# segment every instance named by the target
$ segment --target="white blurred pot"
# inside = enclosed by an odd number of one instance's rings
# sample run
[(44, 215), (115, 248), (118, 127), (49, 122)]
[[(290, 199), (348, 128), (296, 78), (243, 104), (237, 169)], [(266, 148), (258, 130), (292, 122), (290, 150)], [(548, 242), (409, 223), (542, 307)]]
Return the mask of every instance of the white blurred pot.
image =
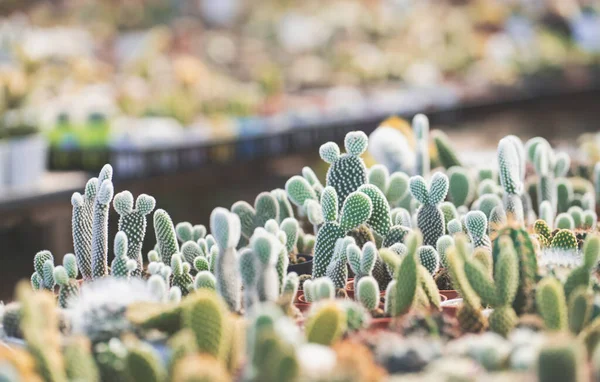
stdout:
[(42, 177), (46, 169), (47, 149), (47, 143), (45, 138), (40, 134), (35, 134), (22, 137), (13, 138), (8, 141), (8, 166), (5, 166), (7, 173), (6, 175), (7, 183), (10, 187), (21, 188), (36, 184)]

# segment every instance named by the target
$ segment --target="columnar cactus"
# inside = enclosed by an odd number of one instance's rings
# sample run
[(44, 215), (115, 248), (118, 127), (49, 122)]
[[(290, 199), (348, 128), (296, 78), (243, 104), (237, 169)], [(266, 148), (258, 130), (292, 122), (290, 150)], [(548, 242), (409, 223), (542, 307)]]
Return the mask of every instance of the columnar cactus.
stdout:
[(92, 280), (92, 231), (94, 203), (98, 189), (98, 178), (92, 178), (86, 184), (84, 196), (77, 192), (72, 195), (71, 202), (73, 207), (72, 218), (72, 233), (74, 249), (80, 271), (84, 280)]
[(46, 289), (46, 290), (53, 291), (55, 284), (53, 273), (54, 271), (54, 259), (51, 253), (48, 250), (44, 250), (37, 253), (34, 258), (34, 272), (31, 277), (31, 281), (32, 285), (35, 290)]
[(366, 222), (370, 217), (372, 210), (372, 203), (368, 196), (361, 192), (355, 192), (349, 195), (344, 202), (340, 216), (338, 217), (338, 196), (334, 188), (328, 186), (323, 191), (321, 203), (324, 217), (326, 221), (323, 226), (319, 229), (316, 240), (313, 268), (313, 277), (315, 278), (324, 276), (333, 255), (333, 252), (337, 239), (344, 237), (348, 231)]
[(134, 209), (133, 196), (128, 190), (115, 195), (113, 203), (115, 211), (120, 215), (118, 225), (118, 229), (126, 234), (128, 245), (126, 257), (135, 261), (137, 265), (136, 269), (132, 273), (133, 276), (140, 276), (143, 268), (142, 247), (146, 232), (147, 222), (146, 216), (150, 214), (154, 209), (156, 203), (154, 198), (148, 195), (144, 194), (139, 195), (135, 203)]
[(315, 307), (315, 309), (311, 311), (306, 323), (305, 330), (308, 342), (320, 344), (321, 345), (330, 346), (340, 339), (346, 329), (346, 313), (334, 302), (330, 302)]
[(504, 202), (506, 214), (511, 216), (517, 223), (524, 224), (524, 213), (522, 201), (520, 196), (523, 188), (522, 177), (524, 177), (524, 158), (522, 158), (519, 147), (515, 140), (510, 137), (506, 137), (499, 141), (498, 150), (498, 154), (499, 172), (501, 184), (504, 190)]
[(239, 311), (241, 302), (240, 281), (237, 272), (238, 255), (236, 249), (238, 243), (241, 235), (241, 226), (239, 217), (223, 208), (219, 207), (213, 210), (210, 217), (210, 228), (218, 247), (218, 255), (216, 256), (214, 271), (217, 281), (217, 290), (232, 311)]
[(492, 238), (497, 236), (500, 229), (504, 227), (507, 223), (508, 219), (505, 211), (502, 206), (498, 206), (493, 208), (491, 213), (490, 213), (488, 226), (489, 230), (489, 236)]
[(344, 200), (361, 186), (367, 183), (367, 171), (364, 163), (360, 156), (366, 151), (368, 144), (368, 138), (364, 132), (358, 131), (347, 133), (344, 142), (346, 153), (340, 155), (340, 150), (337, 144), (333, 142), (327, 142), (321, 146), (319, 152), (322, 159), (330, 165), (326, 178), (326, 186), (334, 188), (340, 200)]
[(449, 198), (456, 207), (467, 205), (471, 202), (472, 198), (475, 193), (475, 185), (469, 174), (465, 168), (454, 166), (449, 169), (447, 175), (449, 179), (449, 191), (448, 189)]
[(424, 177), (428, 177), (430, 170), (429, 141), (429, 120), (424, 114), (416, 114), (412, 121), (413, 130), (416, 140), (416, 160), (415, 175)]
[(465, 221), (467, 230), (473, 244), (474, 248), (482, 247), (491, 250), (491, 242), (489, 237), (486, 232), (487, 232), (487, 220), (486, 216), (483, 212), (479, 211), (470, 211), (466, 216)]
[(244, 201), (239, 201), (233, 204), (230, 211), (238, 216), (241, 224), (241, 234), (244, 240), (242, 242), (244, 246), (250, 239), (253, 234), (255, 229), (259, 227), (263, 227), (269, 220), (273, 219), (279, 222), (279, 203), (275, 196), (268, 192), (262, 192), (255, 198), (254, 207)]
[(445, 233), (445, 227), (444, 216), (438, 205), (444, 200), (448, 191), (448, 178), (443, 173), (436, 173), (432, 176), (429, 190), (427, 187), (423, 178), (419, 176), (412, 177), (410, 180), (410, 189), (412, 196), (422, 204), (417, 213), (417, 225), (423, 235), (424, 244), (434, 246), (439, 238)]
[(407, 255), (403, 258), (397, 271), (395, 279), (394, 287), (386, 293), (386, 300), (391, 299), (391, 310), (390, 314), (393, 316), (399, 316), (408, 312), (413, 305), (419, 285), (419, 277), (417, 253), (417, 248), (420, 246), (421, 236), (415, 233), (411, 233), (406, 240), (408, 251)]
[(582, 228), (585, 230), (595, 230), (597, 226), (598, 217), (595, 211), (591, 211), (587, 210), (583, 212), (583, 223)]
[(326, 270), (326, 276), (333, 281), (336, 289), (343, 289), (346, 285), (348, 276), (347, 257), (348, 247), (351, 245), (357, 245), (352, 237), (345, 237), (337, 240), (331, 261)]
[(105, 179), (101, 184), (94, 203), (92, 231), (92, 278), (100, 278), (108, 275), (108, 230), (109, 204), (113, 198), (114, 190), (113, 185), (110, 179)]
[(552, 331), (562, 331), (567, 329), (568, 322), (567, 309), (565, 296), (563, 288), (560, 282), (556, 278), (548, 277), (539, 282), (536, 293), (536, 300), (538, 313), (541, 315), (544, 321), (546, 329)]
[(154, 212), (154, 227), (156, 239), (158, 246), (158, 251), (164, 264), (171, 265), (172, 254), (179, 253), (179, 247), (173, 222), (168, 213), (165, 210), (159, 209)]
[(131, 259), (127, 257), (128, 249), (128, 239), (126, 235), (123, 231), (119, 231), (115, 237), (114, 244), (114, 251), (115, 257), (111, 265), (111, 272), (112, 276), (117, 277), (128, 278), (131, 274), (137, 267), (137, 263), (135, 259)]
[(478, 294), (483, 302), (492, 306), (494, 310), (489, 318), (490, 328), (495, 332), (506, 337), (514, 327), (518, 319), (512, 305), (514, 299), (518, 288), (519, 278), (518, 258), (516, 254), (511, 240), (507, 237), (503, 237), (499, 244), (501, 247), (494, 274), (494, 280), (492, 280), (487, 269), (479, 262), (467, 260), (465, 263), (465, 273), (471, 286)]
[(183, 296), (185, 296), (192, 290), (193, 286), (193, 279), (190, 273), (190, 264), (184, 261), (181, 254), (177, 253), (172, 256), (171, 260), (172, 278), (172, 286), (179, 287)]
[(452, 146), (451, 142), (447, 135), (441, 130), (433, 130), (431, 135), (436, 148), (437, 152), (438, 159), (441, 165), (447, 169), (457, 166), (462, 166), (455, 149)]

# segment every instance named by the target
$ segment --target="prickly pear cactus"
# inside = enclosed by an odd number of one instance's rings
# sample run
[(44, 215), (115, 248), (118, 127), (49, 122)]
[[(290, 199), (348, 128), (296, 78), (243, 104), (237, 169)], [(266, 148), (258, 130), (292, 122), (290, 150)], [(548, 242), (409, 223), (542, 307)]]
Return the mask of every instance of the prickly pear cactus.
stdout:
[(438, 172), (432, 176), (429, 190), (427, 187), (424, 179), (419, 176), (412, 177), (410, 181), (410, 189), (412, 196), (422, 204), (417, 213), (417, 225), (423, 235), (423, 241), (425, 245), (435, 246), (437, 241), (445, 232), (445, 227), (444, 216), (438, 205), (445, 199), (448, 189), (448, 179), (446, 175)]

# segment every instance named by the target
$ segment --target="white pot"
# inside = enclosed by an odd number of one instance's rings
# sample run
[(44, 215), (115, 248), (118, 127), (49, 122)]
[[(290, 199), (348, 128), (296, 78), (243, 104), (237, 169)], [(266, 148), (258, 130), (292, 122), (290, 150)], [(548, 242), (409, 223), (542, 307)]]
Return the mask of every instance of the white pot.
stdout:
[(9, 142), (9, 148), (8, 185), (15, 188), (22, 188), (34, 185), (40, 180), (46, 170), (47, 150), (47, 143), (45, 138), (39, 134), (10, 139)]

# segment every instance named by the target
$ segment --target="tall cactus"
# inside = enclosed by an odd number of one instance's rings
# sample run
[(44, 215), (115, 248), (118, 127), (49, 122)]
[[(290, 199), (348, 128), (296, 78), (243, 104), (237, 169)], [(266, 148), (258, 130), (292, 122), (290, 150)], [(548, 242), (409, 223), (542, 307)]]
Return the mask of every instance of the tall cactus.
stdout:
[(446, 175), (438, 172), (432, 176), (429, 190), (427, 187), (424, 179), (420, 176), (415, 176), (410, 179), (410, 189), (412, 196), (422, 204), (417, 213), (417, 225), (423, 235), (423, 240), (425, 245), (435, 246), (437, 241), (445, 232), (445, 227), (444, 216), (438, 205), (445, 199), (448, 189), (448, 179)]
[(98, 178), (91, 178), (86, 185), (84, 195), (76, 192), (72, 195), (71, 202), (73, 207), (72, 218), (72, 233), (74, 250), (83, 279), (87, 281), (92, 279), (92, 231), (94, 203), (98, 189)]
[(113, 197), (114, 191), (113, 185), (110, 179), (105, 179), (101, 184), (94, 205), (92, 231), (92, 278), (100, 278), (108, 275), (108, 231), (109, 205)]
[(282, 248), (282, 245), (275, 236), (264, 229), (258, 228), (250, 240), (250, 246), (257, 260), (257, 294), (260, 301), (274, 301), (278, 298), (280, 290), (280, 284), (276, 266), (279, 254)]
[(146, 217), (154, 210), (156, 203), (154, 198), (145, 194), (140, 194), (137, 199), (134, 206), (133, 195), (128, 191), (124, 191), (115, 195), (113, 203), (115, 211), (120, 215), (118, 226), (119, 231), (124, 232), (127, 237), (128, 247), (126, 255), (128, 259), (132, 259), (137, 263), (137, 267), (132, 273), (133, 276), (140, 276), (143, 268), (142, 247), (146, 232), (147, 222)]
[(241, 290), (240, 281), (237, 272), (237, 255), (236, 247), (240, 239), (241, 233), (241, 226), (239, 217), (223, 208), (219, 207), (213, 210), (210, 219), (210, 224), (211, 232), (214, 237), (218, 247), (218, 256), (216, 256), (215, 270), (214, 273), (217, 279), (217, 290), (232, 311), (239, 311), (241, 299)]
[(370, 217), (372, 210), (372, 203), (368, 196), (360, 192), (351, 193), (344, 202), (341, 212), (338, 217), (338, 196), (334, 188), (329, 186), (324, 189), (322, 196), (321, 204), (325, 221), (324, 225), (318, 230), (316, 241), (313, 268), (313, 277), (317, 278), (325, 275), (327, 267), (331, 261), (336, 240), (344, 237), (348, 231), (366, 222)]
[(179, 253), (179, 247), (173, 222), (168, 213), (162, 209), (157, 209), (154, 213), (154, 218), (153, 216), (155, 234), (158, 247), (158, 251), (164, 264), (171, 265), (172, 254)]
[(524, 158), (520, 155), (519, 145), (514, 142), (516, 140), (506, 137), (499, 141), (498, 150), (498, 154), (499, 172), (501, 184), (504, 190), (504, 201), (506, 213), (514, 220), (520, 224), (524, 224), (524, 213), (522, 201), (520, 196), (523, 189), (522, 177), (524, 177)]
[(340, 200), (344, 200), (361, 186), (367, 183), (367, 171), (364, 163), (360, 156), (366, 151), (368, 144), (368, 138), (364, 132), (358, 131), (347, 133), (344, 143), (347, 152), (344, 154), (340, 154), (340, 150), (337, 144), (333, 142), (327, 142), (321, 146), (319, 152), (322, 159), (330, 165), (326, 178), (326, 186), (334, 188)]

